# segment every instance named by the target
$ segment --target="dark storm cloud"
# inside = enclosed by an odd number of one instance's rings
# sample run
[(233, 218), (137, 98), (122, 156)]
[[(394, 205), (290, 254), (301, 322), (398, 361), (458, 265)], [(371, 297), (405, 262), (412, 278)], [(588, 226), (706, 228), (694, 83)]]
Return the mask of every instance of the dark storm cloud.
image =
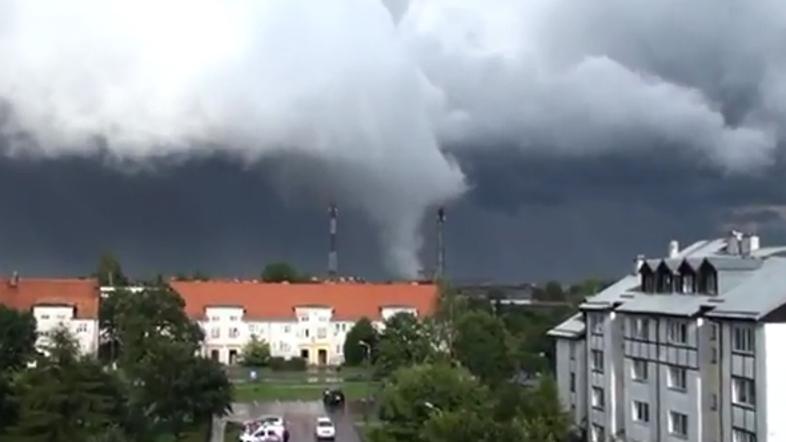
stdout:
[(786, 239), (778, 218), (784, 211), (786, 100), (786, 9), (782, 1), (664, 1), (639, 3), (622, 0), (601, 0), (580, 5), (570, 0), (499, 0), (410, 0), (309, 2), (304, 0), (217, 2), (191, 0), (115, 2), (80, 0), (57, 5), (39, 0), (17, 0), (0, 4), (0, 59), (15, 61), (0, 71), (0, 95), (12, 111), (0, 131), (12, 144), (5, 152), (20, 160), (3, 163), (3, 190), (12, 210), (3, 233), (9, 255), (38, 267), (77, 269), (68, 259), (91, 263), (98, 248), (116, 248), (139, 271), (199, 268), (248, 273), (271, 255), (283, 255), (318, 270), (324, 253), (318, 253), (326, 202), (337, 198), (342, 208), (342, 232), (349, 232), (345, 253), (353, 273), (412, 275), (433, 257), (433, 206), (451, 201), (447, 234), (449, 267), (456, 275), (489, 275), (513, 279), (617, 273), (637, 252), (660, 253), (671, 236), (685, 242), (718, 233), (736, 223), (757, 229), (768, 240)]

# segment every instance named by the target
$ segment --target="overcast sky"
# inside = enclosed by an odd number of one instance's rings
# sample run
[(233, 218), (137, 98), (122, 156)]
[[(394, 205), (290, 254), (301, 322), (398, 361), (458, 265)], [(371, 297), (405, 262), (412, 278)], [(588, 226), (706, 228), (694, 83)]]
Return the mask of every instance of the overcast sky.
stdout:
[(341, 208), (339, 251), (341, 272), (373, 278), (402, 278), (434, 264), (434, 209), (445, 203), (448, 274), (460, 279), (541, 280), (616, 276), (628, 270), (635, 254), (661, 255), (672, 237), (683, 243), (721, 234), (733, 226), (760, 233), (763, 244), (786, 243), (783, 139), (786, 122), (786, 6), (778, 1), (659, 1), (644, 4), (610, 0), (580, 4), (567, 0), (441, 1), (287, 0), (221, 2), (213, 0), (76, 1), (14, 0), (0, 4), (0, 59), (11, 60), (0, 72), (0, 270), (32, 274), (89, 274), (100, 252), (111, 249), (135, 275), (200, 270), (216, 275), (254, 275), (269, 260), (288, 260), (312, 273), (323, 273), (327, 263), (327, 203), (334, 198)]

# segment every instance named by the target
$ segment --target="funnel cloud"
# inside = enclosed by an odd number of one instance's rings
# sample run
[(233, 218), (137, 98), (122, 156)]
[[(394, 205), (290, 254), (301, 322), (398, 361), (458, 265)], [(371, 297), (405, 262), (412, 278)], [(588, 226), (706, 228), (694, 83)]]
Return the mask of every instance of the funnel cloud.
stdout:
[[(0, 3), (0, 137), (10, 158), (100, 157), (110, 167), (124, 171), (186, 163), (193, 159), (221, 155), (251, 166), (275, 158), (285, 158), (289, 173), (269, 176), (284, 195), (299, 187), (362, 212), (376, 228), (388, 271), (404, 277), (418, 274), (424, 214), (471, 191), (474, 198), (495, 189), (512, 195), (488, 199), (510, 206), (528, 206), (527, 196), (551, 185), (552, 174), (519, 195), (515, 186), (489, 184), (488, 158), (512, 158), (505, 164), (546, 164), (543, 168), (521, 167), (535, 178), (561, 162), (603, 164), (602, 158), (672, 158), (683, 174), (702, 173), (734, 180), (778, 169), (786, 114), (786, 54), (780, 49), (786, 35), (786, 6), (774, 0), (714, 2), (709, 0), (645, 2), (605, 0), (582, 4), (566, 0), (501, 0), (490, 3), (479, 0), (337, 0), (333, 1), (105, 0), (8, 0)], [(675, 168), (657, 166), (664, 177)], [(554, 198), (569, 200), (569, 188)]]

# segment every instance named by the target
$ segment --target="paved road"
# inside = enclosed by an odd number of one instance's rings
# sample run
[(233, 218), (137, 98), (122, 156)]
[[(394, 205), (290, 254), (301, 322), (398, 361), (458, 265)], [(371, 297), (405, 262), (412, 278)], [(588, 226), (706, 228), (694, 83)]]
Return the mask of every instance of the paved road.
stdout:
[(313, 442), (316, 417), (327, 415), (331, 418), (336, 426), (337, 433), (336, 442), (361, 442), (353, 426), (353, 420), (349, 413), (342, 410), (327, 413), (320, 401), (307, 402), (297, 401), (295, 402), (279, 402), (237, 403), (233, 404), (233, 410), (232, 414), (223, 419), (214, 419), (213, 432), (211, 442), (236, 442), (234, 441), (224, 441), (224, 427), (226, 421), (241, 422), (265, 415), (282, 415), (287, 422), (290, 433), (290, 442)]

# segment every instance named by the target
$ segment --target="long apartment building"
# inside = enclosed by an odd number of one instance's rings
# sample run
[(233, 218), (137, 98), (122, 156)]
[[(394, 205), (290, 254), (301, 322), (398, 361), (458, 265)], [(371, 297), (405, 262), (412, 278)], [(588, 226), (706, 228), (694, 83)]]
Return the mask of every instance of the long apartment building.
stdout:
[(367, 317), (378, 329), (391, 316), (404, 312), (419, 317), (431, 316), (436, 308), (438, 299), (438, 288), (432, 284), (406, 283), (376, 284), (348, 282), (324, 282), (297, 284), (244, 281), (171, 282), (171, 287), (185, 299), (187, 314), (201, 325), (205, 334), (204, 355), (227, 364), (234, 364), (242, 354), (243, 347), (254, 337), (269, 343), (272, 356), (288, 358), (302, 357), (311, 365), (337, 365), (344, 362), (343, 345), (347, 333), (360, 318)]
[(36, 320), (38, 338), (36, 345), (40, 350), (44, 350), (49, 342), (49, 336), (53, 330), (62, 327), (69, 331), (78, 343), (80, 352), (87, 354), (96, 353), (99, 343), (99, 323), (98, 319), (99, 303), (99, 293), (97, 281), (93, 279), (21, 278), (17, 273), (9, 278), (0, 278), (0, 304), (10, 308), (31, 312)]
[(637, 258), (633, 271), (603, 291), (585, 300), (578, 313), (549, 332), (556, 340), (557, 377), (561, 399), (576, 426), (586, 432), (587, 439), (594, 442), (609, 441), (786, 442), (786, 295), (786, 247), (760, 247), (759, 237), (733, 232), (726, 238), (701, 241), (681, 250), (675, 240), (670, 243), (666, 257), (651, 259)]
[[(337, 365), (343, 363), (343, 345), (347, 333), (360, 318), (367, 317), (380, 330), (385, 320), (398, 313), (404, 312), (423, 318), (434, 313), (438, 300), (438, 289), (434, 284), (412, 283), (375, 284), (352, 282), (314, 282), (301, 284), (269, 283), (254, 281), (176, 281), (169, 284), (184, 299), (186, 314), (204, 330), (203, 354), (226, 364), (238, 363), (244, 347), (253, 337), (270, 344), (271, 355), (285, 358), (302, 357), (312, 365)], [(39, 350), (45, 349), (50, 333), (58, 327), (64, 327), (75, 337), (83, 354), (94, 354), (98, 351), (100, 335), (98, 311), (101, 300), (111, 296), (116, 288), (99, 286), (95, 279), (22, 278), (16, 275), (9, 278), (0, 278), (0, 304), (14, 309), (31, 312), (36, 320)], [(146, 289), (142, 287), (125, 288), (133, 293)]]

